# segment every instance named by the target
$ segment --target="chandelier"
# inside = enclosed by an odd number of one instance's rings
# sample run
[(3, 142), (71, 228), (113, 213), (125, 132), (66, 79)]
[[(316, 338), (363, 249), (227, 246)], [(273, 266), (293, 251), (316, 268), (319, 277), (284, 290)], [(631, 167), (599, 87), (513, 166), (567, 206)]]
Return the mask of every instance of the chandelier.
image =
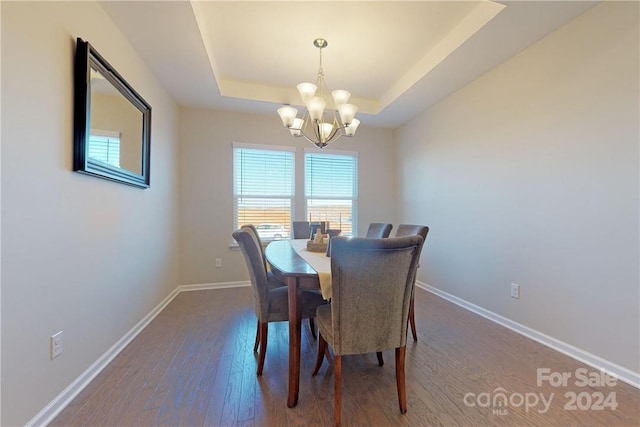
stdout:
[(319, 68), (315, 84), (311, 83), (299, 83), (297, 88), (306, 107), (306, 110), (302, 118), (297, 118), (298, 109), (288, 105), (277, 109), (284, 126), (288, 128), (291, 134), (296, 137), (302, 136), (317, 147), (322, 148), (344, 135), (350, 137), (354, 135), (360, 122), (358, 119), (354, 118), (357, 111), (357, 106), (347, 103), (351, 94), (345, 90), (335, 90), (331, 92), (332, 98), (328, 104), (325, 96), (327, 92), (322, 65), (322, 51), (328, 44), (325, 39), (319, 38), (312, 43), (319, 49)]

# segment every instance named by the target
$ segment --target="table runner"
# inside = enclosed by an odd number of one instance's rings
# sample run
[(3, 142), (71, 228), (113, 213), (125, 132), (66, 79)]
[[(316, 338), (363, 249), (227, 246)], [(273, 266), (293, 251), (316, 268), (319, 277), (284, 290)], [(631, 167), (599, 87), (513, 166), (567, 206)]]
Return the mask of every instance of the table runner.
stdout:
[(330, 258), (326, 256), (326, 252), (316, 252), (308, 251), (306, 247), (307, 239), (292, 239), (290, 242), (295, 251), (318, 273), (320, 284), (321, 292), (324, 299), (329, 299), (332, 295), (331, 266)]

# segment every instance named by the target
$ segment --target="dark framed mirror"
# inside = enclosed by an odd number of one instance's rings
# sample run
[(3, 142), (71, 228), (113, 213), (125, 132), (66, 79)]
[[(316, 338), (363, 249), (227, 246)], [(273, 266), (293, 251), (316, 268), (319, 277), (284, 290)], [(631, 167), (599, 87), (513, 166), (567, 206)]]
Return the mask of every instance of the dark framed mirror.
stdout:
[(74, 78), (74, 171), (147, 189), (150, 184), (150, 149), (151, 107), (101, 55), (89, 43), (77, 38)]

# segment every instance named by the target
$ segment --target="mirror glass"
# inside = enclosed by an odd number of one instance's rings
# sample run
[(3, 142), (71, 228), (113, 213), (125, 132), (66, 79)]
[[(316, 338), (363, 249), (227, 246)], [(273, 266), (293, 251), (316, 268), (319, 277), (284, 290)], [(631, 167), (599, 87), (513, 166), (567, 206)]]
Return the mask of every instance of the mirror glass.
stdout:
[(74, 170), (83, 173), (144, 188), (149, 186), (150, 107), (90, 44), (78, 39), (76, 55), (75, 102)]
[(91, 128), (88, 149), (89, 160), (105, 162), (115, 167), (122, 168), (138, 174), (142, 174), (142, 163), (143, 113), (133, 105), (97, 70), (91, 67), (91, 95), (90, 118)]

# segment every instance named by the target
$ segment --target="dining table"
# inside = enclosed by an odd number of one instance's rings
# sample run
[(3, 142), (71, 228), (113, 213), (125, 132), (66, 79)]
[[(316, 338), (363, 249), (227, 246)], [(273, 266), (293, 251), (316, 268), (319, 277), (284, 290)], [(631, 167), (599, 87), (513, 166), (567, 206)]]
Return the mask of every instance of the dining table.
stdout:
[(301, 339), (301, 292), (306, 289), (320, 289), (325, 299), (329, 299), (331, 295), (330, 260), (324, 253), (307, 251), (306, 246), (307, 239), (297, 239), (293, 240), (275, 240), (269, 243), (265, 250), (265, 256), (275, 277), (286, 283), (288, 290), (289, 352), (288, 392), (287, 407), (292, 408), (297, 404), (299, 392)]

